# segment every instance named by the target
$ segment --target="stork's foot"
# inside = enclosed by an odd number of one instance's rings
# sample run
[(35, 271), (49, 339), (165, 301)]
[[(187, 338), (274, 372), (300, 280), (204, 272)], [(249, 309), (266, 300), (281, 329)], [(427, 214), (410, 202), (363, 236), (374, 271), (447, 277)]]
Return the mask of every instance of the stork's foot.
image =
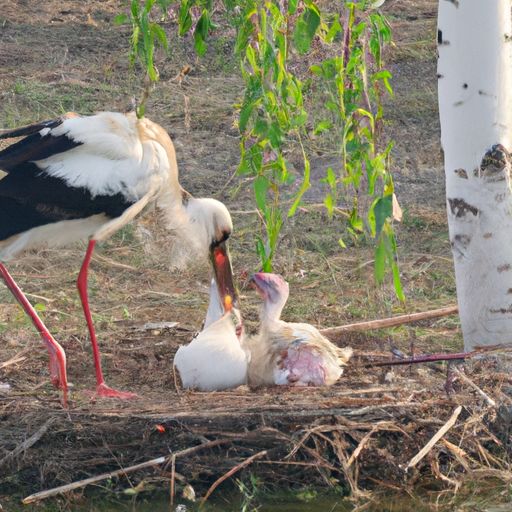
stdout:
[(137, 394), (129, 392), (119, 391), (112, 388), (103, 383), (97, 386), (96, 391), (93, 395), (93, 399), (96, 398), (112, 398), (124, 400), (134, 399), (139, 398)]

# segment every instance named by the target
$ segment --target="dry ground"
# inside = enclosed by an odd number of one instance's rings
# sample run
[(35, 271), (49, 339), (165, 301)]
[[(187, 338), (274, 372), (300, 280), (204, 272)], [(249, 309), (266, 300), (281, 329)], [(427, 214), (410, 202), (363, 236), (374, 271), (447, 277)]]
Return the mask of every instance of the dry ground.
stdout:
[[(376, 290), (372, 275), (372, 246), (364, 241), (348, 251), (341, 251), (336, 241), (343, 228), (339, 220), (330, 221), (315, 205), (306, 203), (300, 213), (286, 224), (276, 267), (292, 285), (285, 319), (305, 321), (324, 327), (399, 313), (432, 309), (455, 303), (455, 289), (444, 206), (444, 189), (436, 97), (435, 0), (390, 1), (386, 9), (394, 29), (395, 46), (388, 51), (388, 63), (394, 77), (395, 99), (387, 101), (387, 134), (397, 142), (392, 155), (397, 194), (405, 213), (402, 224), (397, 227), (402, 277), (408, 304), (401, 306), (389, 286)], [(129, 412), (140, 418), (184, 416), (215, 408), (230, 414), (229, 401), (248, 414), (252, 403), (259, 413), (288, 405), (286, 410), (307, 410), (307, 402), (301, 403), (302, 393), (280, 390), (280, 394), (243, 391), (239, 393), (206, 396), (192, 393), (176, 396), (171, 373), (171, 359), (179, 343), (188, 341), (201, 324), (207, 306), (207, 267), (182, 272), (170, 271), (166, 251), (166, 235), (151, 212), (100, 246), (92, 263), (90, 296), (109, 384), (138, 392), (144, 399), (130, 406)], [(120, 1), (3, 1), (0, 16), (0, 125), (7, 128), (71, 111), (126, 110), (133, 95), (140, 95), (139, 83), (127, 65), (127, 28), (112, 26), (112, 19), (122, 8)], [(244, 315), (250, 329), (256, 326), (258, 300), (244, 285), (243, 277), (258, 268), (253, 250), (258, 221), (251, 198), (251, 183), (234, 175), (238, 161), (238, 140), (232, 112), (243, 88), (230, 52), (234, 35), (228, 31), (215, 33), (205, 60), (197, 61), (188, 38), (174, 45), (169, 59), (159, 58), (161, 81), (148, 106), (147, 115), (168, 129), (176, 145), (182, 185), (196, 196), (212, 196), (225, 201), (233, 214), (236, 232), (231, 243), (235, 272), (240, 278)], [(92, 358), (74, 282), (86, 247), (83, 243), (71, 248), (39, 251), (10, 264), (11, 271), (67, 352), (70, 379), (73, 383), (72, 414), (104, 418), (113, 411), (123, 411), (124, 405), (89, 404), (85, 390), (94, 386)], [(20, 361), (0, 370), (0, 382), (10, 384), (10, 391), (0, 395), (0, 417), (7, 432), (16, 422), (16, 414), (35, 414), (1, 450), (6, 451), (35, 428), (40, 412), (49, 409), (59, 414), (58, 394), (48, 383), (47, 357), (30, 324), (4, 288), (0, 286), (0, 363), (20, 354)], [(408, 353), (412, 339), (417, 351), (459, 350), (462, 346), (457, 317), (450, 317), (423, 325), (409, 326), (367, 334), (347, 336), (345, 343), (354, 346), (356, 364), (372, 353), (387, 353), (391, 344)], [(0, 481), (0, 503), (2, 488), (24, 493), (66, 480), (59, 471), (50, 478), (44, 473), (31, 484), (14, 482), (16, 471), (27, 469), (23, 464), (11, 466), (12, 475)], [(317, 409), (343, 408), (345, 381), (329, 390), (307, 392), (314, 403), (321, 394)], [(137, 331), (147, 321), (179, 321), (177, 330)], [(383, 373), (370, 369), (356, 385), (376, 386)], [(367, 399), (358, 395), (357, 404), (380, 403), (395, 395), (386, 393)], [(433, 379), (431, 400), (443, 398), (442, 379)], [(180, 85), (174, 78), (187, 63), (194, 69)], [(325, 161), (319, 155), (312, 163), (319, 169)], [(410, 379), (407, 371), (399, 370), (397, 379)], [(78, 474), (95, 473), (82, 467)]]

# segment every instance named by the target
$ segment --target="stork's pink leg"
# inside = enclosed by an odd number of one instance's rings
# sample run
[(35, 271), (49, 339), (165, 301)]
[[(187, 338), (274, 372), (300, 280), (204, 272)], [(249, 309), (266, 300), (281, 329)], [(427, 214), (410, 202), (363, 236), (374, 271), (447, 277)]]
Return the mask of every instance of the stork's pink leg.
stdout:
[(49, 353), (50, 361), (49, 365), (50, 369), (50, 377), (53, 385), (62, 389), (63, 393), (63, 405), (67, 408), (67, 393), (68, 389), (66, 369), (66, 356), (64, 351), (60, 344), (54, 339), (44, 324), (38, 316), (37, 313), (9, 273), (4, 265), (0, 262), (0, 275), (8, 288), (30, 318), (46, 344)]
[(94, 326), (89, 306), (87, 286), (88, 273), (88, 269), (96, 241), (92, 239), (89, 243), (85, 257), (78, 277), (77, 284), (78, 289), (88, 327), (90, 335), (97, 381), (96, 396), (101, 397), (106, 397), (124, 399), (138, 398), (134, 393), (118, 391), (109, 387), (105, 384), (102, 370), (99, 350)]

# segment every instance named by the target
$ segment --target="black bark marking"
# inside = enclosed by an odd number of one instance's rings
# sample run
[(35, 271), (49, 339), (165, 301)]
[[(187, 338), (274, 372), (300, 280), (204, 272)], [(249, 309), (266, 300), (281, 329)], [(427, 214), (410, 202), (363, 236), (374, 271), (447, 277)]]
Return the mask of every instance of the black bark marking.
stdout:
[(442, 44), (443, 42), (442, 30), (438, 29), (437, 34), (437, 40), (438, 44)]
[(444, 77), (445, 76), (439, 73), (437, 73), (437, 78), (440, 79)]
[[(494, 198), (496, 203), (501, 203), (506, 199), (507, 195), (507, 193), (497, 193)], [(503, 180), (504, 180), (504, 178), (500, 179)], [(495, 181), (499, 181), (501, 180), (497, 180)]]
[(453, 172), (461, 178), (466, 179), (468, 179), (468, 175), (466, 171), (465, 170), (461, 168), (462, 169), (457, 169)]
[(492, 313), (507, 314), (512, 313), (512, 305), (511, 305), (507, 308), (490, 309), (489, 311)]
[(454, 258), (458, 259), (462, 259), (465, 255), (468, 247), (471, 241), (471, 237), (467, 235), (459, 234), (456, 234), (451, 241), (451, 246)]
[(483, 235), (484, 240), (485, 239), (489, 239), (493, 237), (493, 233), (489, 232), (485, 233)]
[(506, 263), (497, 267), (497, 269), (498, 273), (502, 273), (510, 270), (511, 269), (511, 265), (507, 263)]
[(469, 245), (471, 241), (471, 237), (467, 235), (462, 234), (458, 234), (454, 236), (454, 238), (453, 245), (457, 245), (457, 249), (462, 250), (460, 249), (466, 250)]
[(506, 34), (504, 35), (505, 39), (505, 42), (512, 42), (512, 35), (508, 34)]
[(487, 182), (496, 182), (504, 180), (510, 174), (511, 162), (511, 155), (503, 145), (499, 144), (494, 144), (483, 156), (480, 166), (480, 174)]
[(478, 208), (474, 206), (469, 204), (461, 198), (449, 198), (448, 200), (450, 208), (452, 214), (459, 218), (465, 217), (468, 212), (475, 216), (477, 216), (479, 212)]

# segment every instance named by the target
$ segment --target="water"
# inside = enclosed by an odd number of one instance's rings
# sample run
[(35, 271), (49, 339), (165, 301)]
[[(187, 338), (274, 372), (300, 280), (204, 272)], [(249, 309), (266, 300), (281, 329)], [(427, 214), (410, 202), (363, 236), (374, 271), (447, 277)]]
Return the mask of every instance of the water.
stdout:
[[(38, 508), (39, 512), (59, 512), (63, 511), (82, 512), (235, 512), (353, 512), (357, 510), (368, 512), (435, 512), (469, 511), (474, 512), (507, 512), (512, 510), (512, 504), (492, 504), (491, 500), (477, 498), (477, 501), (467, 501), (439, 506), (435, 505), (436, 500), (413, 498), (404, 493), (360, 508), (351, 501), (337, 496), (325, 496), (304, 500), (291, 495), (282, 495), (268, 496), (250, 501), (243, 499), (238, 495), (217, 496), (214, 501), (208, 501), (205, 507), (200, 509), (197, 503), (186, 502), (179, 498), (171, 508), (169, 500), (166, 496), (144, 498), (138, 497), (134, 500), (113, 498), (107, 502), (103, 499), (93, 499), (79, 504), (75, 503), (63, 506), (55, 503)], [(14, 512), (28, 509), (24, 508), (7, 509)]]

